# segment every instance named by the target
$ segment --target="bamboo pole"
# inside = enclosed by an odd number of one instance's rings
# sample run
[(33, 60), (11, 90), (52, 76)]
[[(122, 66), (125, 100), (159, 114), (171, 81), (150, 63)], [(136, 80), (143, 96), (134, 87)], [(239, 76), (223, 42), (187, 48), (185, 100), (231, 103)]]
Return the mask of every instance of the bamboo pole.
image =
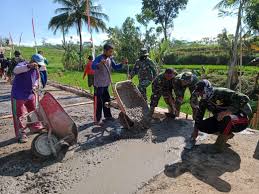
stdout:
[(259, 95), (257, 95), (258, 97), (257, 109), (256, 116), (256, 124), (255, 128), (257, 129), (259, 126)]

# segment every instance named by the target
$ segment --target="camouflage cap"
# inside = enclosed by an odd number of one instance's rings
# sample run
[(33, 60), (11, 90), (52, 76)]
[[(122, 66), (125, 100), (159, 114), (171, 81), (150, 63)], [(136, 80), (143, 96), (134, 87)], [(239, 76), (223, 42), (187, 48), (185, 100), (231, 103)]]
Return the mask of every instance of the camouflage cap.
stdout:
[(147, 49), (146, 48), (142, 48), (140, 51), (140, 56), (148, 56), (149, 54)]
[(198, 93), (197, 92), (199, 93), (204, 92), (204, 94), (202, 98), (209, 98), (213, 93), (213, 87), (209, 81), (205, 79), (201, 80), (196, 84), (196, 90), (195, 88), (194, 93)]
[(21, 54), (19, 51), (15, 50), (14, 55), (17, 57), (19, 57)]
[(168, 74), (173, 74), (177, 75), (177, 71), (175, 69), (169, 68), (165, 70), (165, 73)]
[(180, 79), (184, 81), (191, 81), (193, 73), (192, 75), (192, 72), (186, 72), (184, 73), (183, 73)]

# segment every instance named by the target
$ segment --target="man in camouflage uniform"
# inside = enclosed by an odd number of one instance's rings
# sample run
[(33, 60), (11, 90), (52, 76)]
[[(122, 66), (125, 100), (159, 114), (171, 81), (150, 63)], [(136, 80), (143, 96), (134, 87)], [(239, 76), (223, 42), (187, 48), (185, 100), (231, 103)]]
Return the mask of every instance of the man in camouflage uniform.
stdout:
[(10, 64), (8, 68), (7, 75), (9, 77), (9, 81), (11, 82), (14, 76), (13, 71), (17, 64), (21, 62), (24, 62), (25, 61), (21, 55), (22, 54), (18, 51), (15, 51), (14, 53), (14, 57), (11, 59)]
[(140, 57), (136, 62), (132, 71), (131, 72), (129, 76), (129, 79), (133, 79), (134, 76), (138, 74), (139, 83), (138, 88), (145, 100), (147, 101), (146, 88), (150, 85), (157, 75), (157, 69), (155, 64), (154, 63), (148, 56), (149, 55), (147, 50), (148, 49), (142, 48), (140, 52)]
[(172, 93), (173, 91), (173, 79), (177, 74), (177, 72), (175, 70), (171, 69), (166, 69), (165, 72), (156, 77), (152, 84), (152, 93), (150, 107), (150, 112), (149, 114), (151, 118), (153, 114), (155, 107), (157, 107), (159, 101), (161, 97), (162, 95), (164, 99), (164, 100), (168, 106), (169, 112), (167, 115), (167, 116), (175, 118), (175, 101)]
[(188, 87), (191, 95), (190, 99), (190, 103), (192, 108), (193, 114), (193, 119), (195, 119), (198, 105), (198, 99), (197, 95), (193, 94), (194, 89), (195, 91), (195, 86), (198, 81), (199, 81), (196, 75), (195, 75), (191, 72), (183, 72), (175, 77), (173, 84), (174, 86), (174, 92), (176, 96), (176, 116), (179, 116), (181, 106), (183, 102), (185, 92)]
[[(215, 145), (216, 151), (222, 152), (224, 148), (227, 140), (233, 138), (234, 133), (242, 131), (248, 126), (249, 122), (249, 117), (253, 113), (249, 104), (249, 97), (245, 95), (226, 88), (213, 88), (208, 80), (202, 80), (197, 83), (196, 88), (194, 92), (201, 97), (199, 104), (199, 108), (197, 114), (195, 122), (194, 131), (190, 140), (187, 144), (185, 148), (190, 149), (195, 145), (196, 139), (198, 135), (198, 130), (210, 134), (214, 134), (219, 133), (219, 135), (214, 145)], [(206, 110), (212, 112), (213, 116), (204, 120), (203, 119)]]

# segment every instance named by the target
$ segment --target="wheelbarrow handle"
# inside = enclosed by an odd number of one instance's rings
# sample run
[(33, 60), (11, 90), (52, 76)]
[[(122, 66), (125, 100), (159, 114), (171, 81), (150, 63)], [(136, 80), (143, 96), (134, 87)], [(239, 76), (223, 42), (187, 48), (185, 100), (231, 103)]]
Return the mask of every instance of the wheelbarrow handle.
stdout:
[[(109, 76), (112, 88), (114, 95), (116, 94), (115, 87), (114, 89), (115, 84), (113, 84), (111, 74), (109, 70), (109, 69), (105, 63), (104, 65), (105, 67)], [(127, 120), (126, 115), (127, 114), (123, 114), (124, 116), (124, 118), (126, 122), (127, 127), (130, 128), (130, 126)], [(124, 112), (126, 113), (125, 109)]]

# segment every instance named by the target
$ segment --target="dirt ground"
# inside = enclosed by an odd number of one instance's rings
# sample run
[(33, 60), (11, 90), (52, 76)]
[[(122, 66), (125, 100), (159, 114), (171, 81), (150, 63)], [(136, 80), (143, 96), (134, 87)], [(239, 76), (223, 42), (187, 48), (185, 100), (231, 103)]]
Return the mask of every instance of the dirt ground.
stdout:
[[(118, 121), (105, 123), (103, 127), (98, 127), (93, 124), (93, 104), (65, 108), (65, 110), (77, 124), (79, 133), (78, 145), (70, 149), (62, 161), (56, 160), (40, 161), (33, 157), (30, 150), (31, 142), (36, 135), (30, 135), (30, 142), (23, 144), (17, 144), (14, 138), (14, 132), (11, 119), (0, 119), (0, 193), (10, 194), (25, 193), (33, 194), (38, 193), (98, 193), (112, 194), (117, 193), (121, 194), (128, 193), (204, 193), (204, 189), (210, 193), (223, 192), (244, 193), (258, 193), (259, 189), (258, 183), (259, 169), (259, 147), (258, 142), (259, 134), (252, 131), (245, 134), (238, 134), (230, 143), (231, 145), (224, 154), (208, 154), (210, 145), (213, 141), (214, 136), (202, 135), (196, 148), (189, 152), (184, 151), (185, 140), (189, 137), (192, 129), (192, 121), (183, 119), (173, 120), (164, 120), (160, 122), (153, 123), (150, 129), (140, 134), (126, 133), (121, 140), (116, 135), (116, 131), (121, 131), (121, 126)], [(57, 98), (61, 105), (65, 105), (89, 101), (89, 99), (48, 86), (47, 89)], [(11, 114), (10, 99), (10, 86), (0, 80), (0, 116)], [(113, 116), (117, 116), (119, 112), (113, 109)], [(173, 164), (164, 171), (165, 164)], [(257, 145), (257, 153), (254, 153)]]
[(180, 194), (193, 193), (197, 194), (208, 193), (210, 194), (217, 193), (250, 194), (255, 194), (259, 192), (259, 140), (259, 135), (252, 132), (247, 134), (240, 134), (228, 142), (231, 147), (227, 148), (225, 152), (220, 154), (214, 154), (210, 152), (211, 143), (215, 141), (215, 137), (210, 136), (193, 150), (191, 151), (183, 151), (181, 155), (181, 160), (168, 166), (166, 166), (164, 171), (149, 181), (150, 182), (137, 192), (139, 194)]

